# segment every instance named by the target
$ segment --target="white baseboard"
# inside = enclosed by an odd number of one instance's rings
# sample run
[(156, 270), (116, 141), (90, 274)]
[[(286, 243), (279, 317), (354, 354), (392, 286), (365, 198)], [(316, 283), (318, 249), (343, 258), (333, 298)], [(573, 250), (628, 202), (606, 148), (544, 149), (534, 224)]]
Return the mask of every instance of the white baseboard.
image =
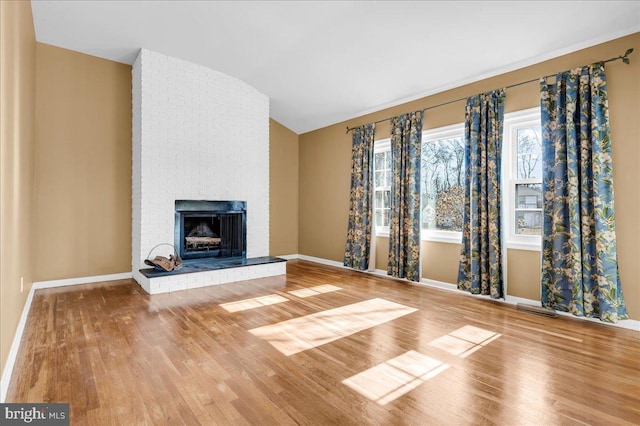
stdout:
[(33, 283), (26, 300), (22, 312), (8, 355), (6, 363), (0, 381), (0, 403), (5, 403), (8, 389), (15, 364), (21, 341), (35, 291), (39, 289), (51, 288), (65, 286), (109, 281), (132, 278), (132, 272), (97, 276), (66, 279), (37, 282)]
[(278, 255), (273, 257), (276, 257), (288, 260), (294, 260), (299, 258), (299, 255), (297, 254), (292, 254), (288, 255)]
[(438, 281), (424, 278), (422, 278), (420, 283), (427, 286), (445, 290), (450, 291), (456, 291), (457, 293), (458, 289), (457, 286), (454, 284)]
[(350, 268), (346, 268), (341, 262), (320, 258), (304, 255), (298, 254), (298, 259), (303, 260), (309, 261), (326, 265), (331, 266), (337, 267), (345, 269), (352, 269)]
[[(563, 316), (610, 326), (640, 331), (640, 321), (630, 319), (624, 320), (620, 320), (616, 323), (612, 323), (604, 322), (597, 318), (582, 317), (574, 315), (570, 313), (556, 310), (555, 312), (559, 315)], [(519, 303), (524, 304), (537, 306), (541, 306), (541, 301), (511, 296), (507, 296), (503, 303), (515, 305)]]
[(133, 277), (132, 272), (126, 272), (122, 273), (85, 277), (63, 279), (46, 281), (34, 282), (32, 288), (38, 289), (51, 288), (65, 286), (85, 284), (126, 279), (129, 279)]
[[(625, 320), (620, 320), (616, 323), (612, 323), (604, 322), (596, 318), (579, 317), (567, 312), (556, 311), (559, 315), (597, 323), (602, 325), (611, 326), (640, 331), (640, 321), (631, 319)], [(473, 295), (470, 293), (457, 290), (457, 285), (438, 281), (422, 278), (421, 282), (417, 283), (404, 280), (413, 284), (424, 285), (437, 289), (449, 291), (455, 291), (459, 294), (468, 295), (472, 297), (477, 297), (490, 299), (489, 296), (483, 296)], [(541, 304), (539, 300), (534, 300), (508, 295), (503, 299), (491, 299), (500, 302), (512, 305), (516, 305), (519, 303), (540, 306)], [(352, 270), (352, 268), (347, 268), (339, 262), (320, 258), (303, 255), (297, 255), (299, 259), (342, 268)], [(395, 280), (399, 279), (386, 275), (386, 271), (377, 269), (374, 271), (359, 271)]]
[(31, 305), (35, 289), (32, 287), (27, 297), (9, 352), (7, 358), (0, 382), (0, 403), (5, 403), (7, 393), (20, 344), (26, 322)]

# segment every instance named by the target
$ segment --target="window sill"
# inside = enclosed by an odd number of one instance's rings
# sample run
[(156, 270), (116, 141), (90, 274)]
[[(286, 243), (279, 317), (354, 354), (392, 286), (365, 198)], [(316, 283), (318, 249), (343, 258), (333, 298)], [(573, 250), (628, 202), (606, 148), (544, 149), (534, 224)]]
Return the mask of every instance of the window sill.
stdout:
[[(421, 241), (432, 242), (448, 243), (453, 244), (461, 244), (461, 235), (447, 236), (430, 235), (426, 235), (422, 234), (421, 237)], [(389, 238), (389, 231), (376, 231), (375, 237), (380, 237)]]
[(540, 252), (541, 250), (541, 244), (539, 243), (535, 243), (513, 242), (509, 242), (509, 240), (506, 244), (506, 248), (508, 249), (512, 249), (530, 251), (536, 251)]
[[(421, 237), (421, 241), (426, 242), (434, 242), (452, 244), (461, 244), (462, 240), (461, 236), (445, 236), (423, 235)], [(541, 243), (536, 242), (532, 243), (508, 241), (506, 244), (506, 249), (510, 249), (541, 252)], [(376, 237), (389, 238), (389, 231), (376, 231)]]
[[(435, 242), (453, 244), (461, 244), (461, 235), (447, 236), (431, 235), (427, 235), (421, 234), (421, 241), (426, 242)], [(389, 238), (389, 230), (381, 231), (376, 231), (375, 237)]]
[(461, 244), (461, 237), (457, 237), (435, 236), (424, 236), (424, 234), (421, 238), (421, 241), (432, 242), (444, 243), (453, 244)]

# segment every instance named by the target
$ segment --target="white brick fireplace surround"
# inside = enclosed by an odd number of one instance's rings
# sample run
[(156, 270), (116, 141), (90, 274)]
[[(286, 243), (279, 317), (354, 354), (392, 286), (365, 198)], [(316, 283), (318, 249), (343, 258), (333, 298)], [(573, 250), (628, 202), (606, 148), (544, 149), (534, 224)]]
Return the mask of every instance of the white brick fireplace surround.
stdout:
[[(174, 243), (174, 200), (226, 200), (247, 201), (247, 258), (268, 256), (269, 246), (269, 101), (267, 97), (240, 80), (196, 64), (142, 49), (133, 65), (132, 76), (132, 143), (133, 159), (132, 192), (132, 269), (134, 278), (148, 293), (158, 293), (286, 273), (285, 262), (148, 279), (139, 272), (152, 248), (161, 243)], [(153, 255), (169, 253), (155, 250)]]

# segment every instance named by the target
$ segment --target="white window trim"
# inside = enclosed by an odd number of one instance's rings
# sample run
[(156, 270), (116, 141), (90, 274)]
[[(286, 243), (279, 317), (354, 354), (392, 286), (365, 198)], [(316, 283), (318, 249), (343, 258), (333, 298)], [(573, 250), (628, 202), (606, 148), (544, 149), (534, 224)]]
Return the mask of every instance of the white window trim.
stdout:
[(422, 139), (423, 143), (429, 140), (436, 140), (448, 138), (460, 135), (460, 134), (464, 135), (465, 129), (464, 122), (449, 125), (432, 129), (424, 130), (422, 134)]
[(513, 249), (535, 251), (541, 251), (541, 236), (531, 235), (519, 235), (515, 233), (515, 215), (516, 207), (515, 184), (538, 183), (536, 180), (524, 179), (516, 179), (516, 174), (515, 147), (513, 143), (513, 134), (520, 128), (540, 124), (540, 107), (536, 107), (528, 109), (505, 114), (504, 119), (503, 142), (502, 178), (503, 196), (503, 219), (502, 228), (506, 235), (506, 249)]
[(378, 237), (384, 237), (388, 238), (389, 236), (389, 227), (380, 227), (376, 226), (376, 232), (375, 236)]
[[(450, 138), (455, 136), (464, 135), (465, 129), (464, 122), (436, 128), (432, 129), (424, 130), (422, 134), (422, 142), (423, 144), (431, 140), (436, 140)], [(455, 244), (462, 244), (462, 232), (456, 231), (428, 230), (421, 229), (421, 241), (437, 242)]]
[[(374, 186), (372, 196), (373, 214), (373, 218), (375, 229), (375, 237), (389, 237), (389, 226), (377, 226), (375, 223), (375, 193), (377, 188)], [(390, 151), (391, 147), (390, 138), (374, 141), (374, 159), (375, 157), (375, 153), (379, 152)], [(375, 176), (374, 181), (375, 183)], [(374, 162), (375, 165), (375, 159)]]

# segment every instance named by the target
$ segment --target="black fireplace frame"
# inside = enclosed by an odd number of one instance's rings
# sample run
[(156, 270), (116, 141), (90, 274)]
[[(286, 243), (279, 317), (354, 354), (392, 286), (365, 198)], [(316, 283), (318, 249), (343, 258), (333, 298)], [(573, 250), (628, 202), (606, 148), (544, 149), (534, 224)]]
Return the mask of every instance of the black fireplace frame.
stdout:
[[(227, 260), (241, 258), (246, 258), (246, 248), (247, 244), (246, 239), (246, 201), (217, 201), (195, 200), (176, 200), (175, 203), (174, 239), (175, 247), (182, 259), (210, 258), (214, 259)], [(236, 247), (232, 252), (223, 254), (207, 251), (186, 252), (184, 245), (184, 224), (185, 218), (202, 215), (222, 216), (228, 214), (240, 214), (242, 223), (242, 239), (241, 243), (242, 247)]]

